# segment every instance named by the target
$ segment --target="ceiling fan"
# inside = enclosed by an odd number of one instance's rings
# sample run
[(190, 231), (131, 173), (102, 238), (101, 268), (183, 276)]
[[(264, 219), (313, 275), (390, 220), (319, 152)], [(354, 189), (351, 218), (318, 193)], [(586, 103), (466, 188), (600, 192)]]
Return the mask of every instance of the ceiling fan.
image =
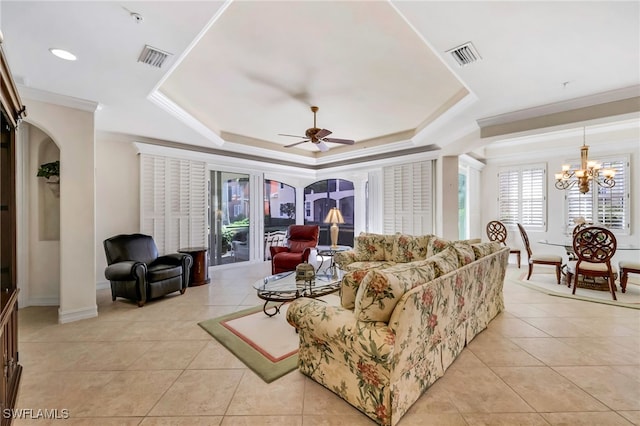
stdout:
[(352, 145), (356, 142), (352, 140), (333, 138), (326, 137), (333, 133), (329, 130), (316, 127), (316, 114), (319, 109), (317, 106), (311, 106), (310, 108), (314, 115), (314, 120), (313, 127), (306, 130), (305, 132), (305, 136), (292, 135), (286, 134), (278, 134), (284, 136), (300, 138), (304, 138), (304, 140), (285, 146), (286, 149), (307, 142), (311, 142), (317, 145), (320, 151), (325, 152), (329, 150), (329, 147), (323, 142), (328, 142), (348, 145)]

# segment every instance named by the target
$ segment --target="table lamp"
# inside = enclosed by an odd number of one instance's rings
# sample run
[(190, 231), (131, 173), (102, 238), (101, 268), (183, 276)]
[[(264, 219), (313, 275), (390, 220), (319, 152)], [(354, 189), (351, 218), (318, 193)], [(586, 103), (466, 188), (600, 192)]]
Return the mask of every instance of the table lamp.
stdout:
[(324, 223), (332, 223), (332, 226), (330, 228), (331, 244), (331, 248), (333, 249), (337, 248), (337, 244), (339, 229), (336, 223), (345, 223), (342, 215), (338, 208), (334, 207), (333, 209), (332, 207), (324, 220)]

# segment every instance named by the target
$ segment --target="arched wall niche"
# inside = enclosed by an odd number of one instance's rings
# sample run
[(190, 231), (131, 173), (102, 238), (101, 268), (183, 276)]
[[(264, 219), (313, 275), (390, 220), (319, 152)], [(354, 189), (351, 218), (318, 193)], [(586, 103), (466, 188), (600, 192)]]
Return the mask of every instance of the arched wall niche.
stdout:
[(50, 135), (43, 129), (33, 123), (22, 123), (27, 127), (25, 145), (25, 195), (27, 199), (26, 213), (28, 229), (27, 237), (26, 263), (28, 270), (28, 280), (20, 280), (20, 286), (24, 295), (23, 306), (54, 306), (59, 304), (60, 298), (60, 199), (54, 195), (43, 177), (36, 177), (40, 165), (60, 159), (60, 149)]
[[(44, 177), (37, 178), (38, 198), (38, 232), (39, 240), (44, 241), (59, 241), (60, 237), (60, 210), (59, 187), (56, 188), (57, 184), (48, 183)], [(60, 150), (53, 140), (48, 136), (40, 142), (37, 148), (37, 158), (36, 173), (39, 166), (43, 164), (60, 160)]]

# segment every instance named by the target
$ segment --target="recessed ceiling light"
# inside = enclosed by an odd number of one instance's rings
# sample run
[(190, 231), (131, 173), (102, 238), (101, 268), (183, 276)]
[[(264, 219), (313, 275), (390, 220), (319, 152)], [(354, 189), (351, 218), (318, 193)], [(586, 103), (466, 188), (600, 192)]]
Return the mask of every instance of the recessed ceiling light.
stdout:
[(50, 48), (49, 51), (55, 56), (65, 60), (72, 61), (74, 61), (78, 58), (73, 54), (65, 50), (56, 48)]

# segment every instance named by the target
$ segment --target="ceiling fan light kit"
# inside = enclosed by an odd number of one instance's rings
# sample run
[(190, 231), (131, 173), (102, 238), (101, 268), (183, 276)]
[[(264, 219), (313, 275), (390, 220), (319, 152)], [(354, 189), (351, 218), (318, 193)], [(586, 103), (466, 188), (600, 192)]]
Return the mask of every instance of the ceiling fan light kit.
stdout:
[(289, 145), (285, 145), (285, 148), (293, 147), (303, 143), (310, 142), (316, 144), (321, 152), (325, 152), (329, 150), (329, 147), (324, 142), (352, 145), (356, 142), (353, 140), (334, 138), (328, 138), (327, 136), (331, 135), (332, 131), (325, 129), (318, 128), (316, 124), (316, 114), (319, 109), (317, 106), (311, 106), (310, 108), (314, 115), (313, 123), (313, 127), (309, 128), (305, 131), (305, 136), (301, 136), (285, 134), (278, 134), (281, 136), (304, 138), (304, 140)]

